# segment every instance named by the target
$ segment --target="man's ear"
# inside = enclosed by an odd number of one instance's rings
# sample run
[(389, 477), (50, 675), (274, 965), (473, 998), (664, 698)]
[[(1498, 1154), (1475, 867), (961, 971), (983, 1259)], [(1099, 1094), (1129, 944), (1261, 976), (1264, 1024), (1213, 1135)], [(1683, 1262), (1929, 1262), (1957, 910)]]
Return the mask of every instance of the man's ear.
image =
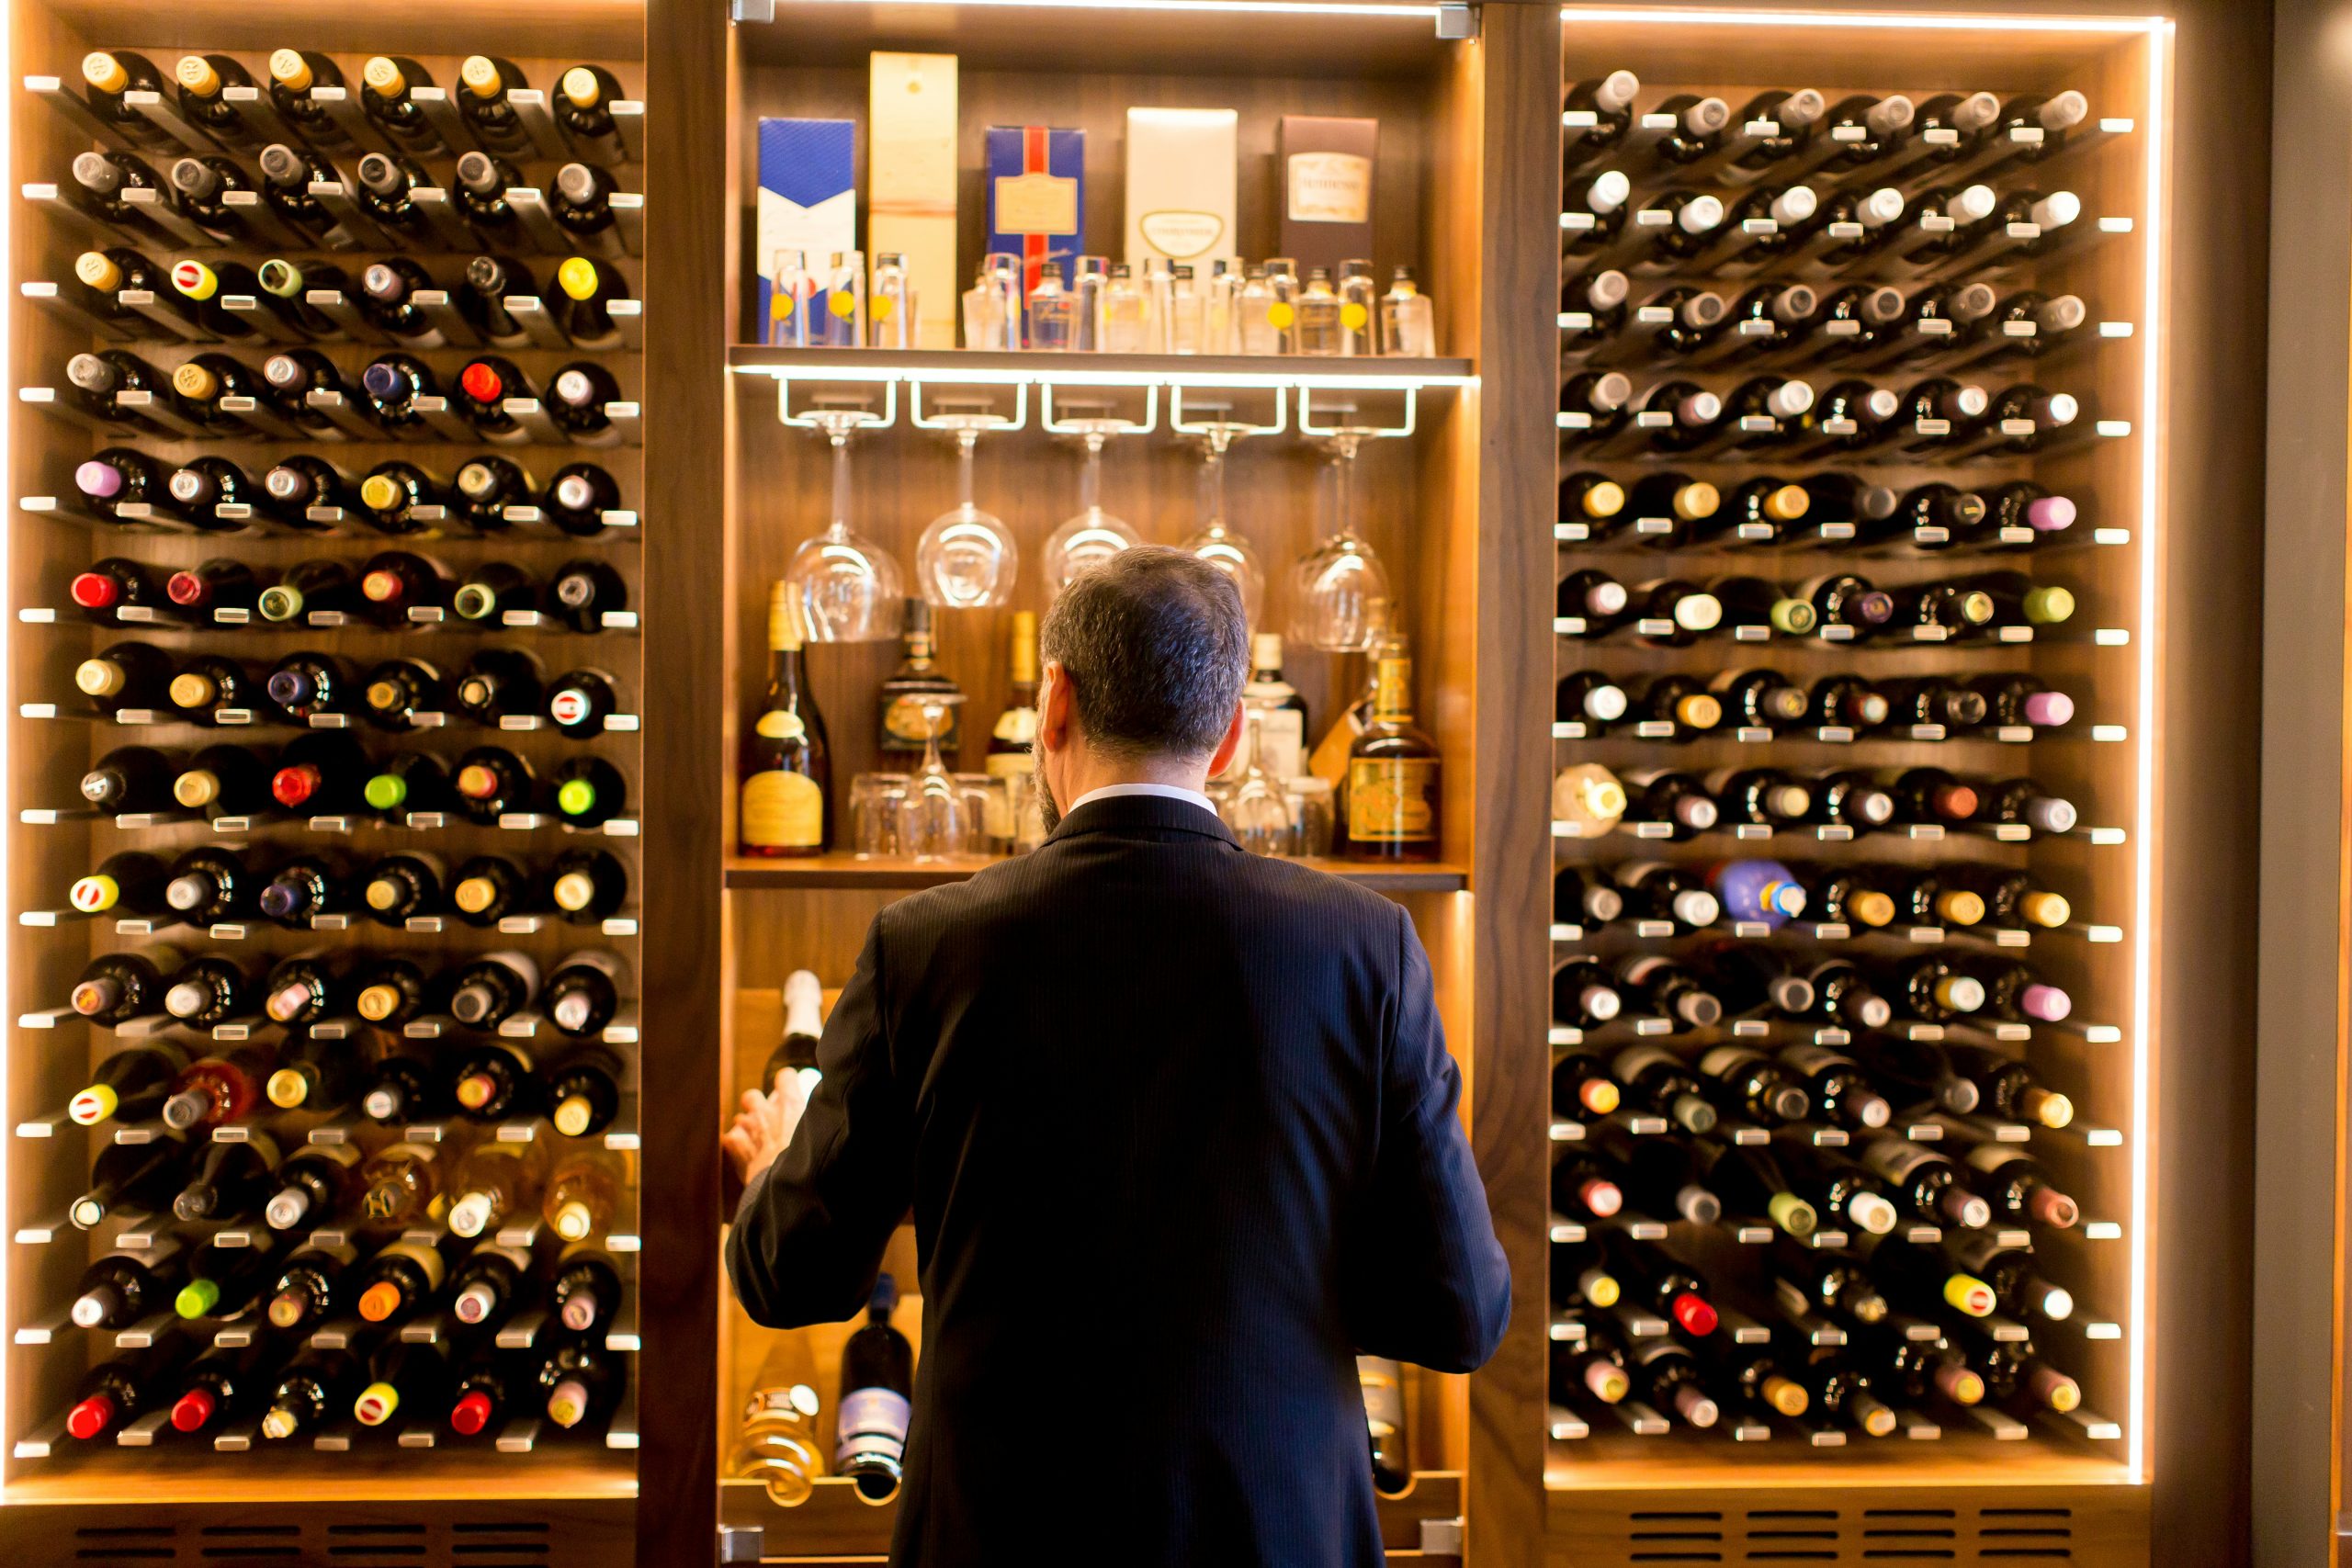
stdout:
[(1238, 701), (1227, 731), (1211, 759), (1207, 770), (1209, 776), (1216, 777), (1223, 773), (1231, 763), (1245, 736), (1246, 704)]
[(1041, 671), (1037, 741), (1039, 749), (1059, 751), (1066, 749), (1073, 707), (1073, 691), (1063, 666), (1057, 660), (1048, 660)]

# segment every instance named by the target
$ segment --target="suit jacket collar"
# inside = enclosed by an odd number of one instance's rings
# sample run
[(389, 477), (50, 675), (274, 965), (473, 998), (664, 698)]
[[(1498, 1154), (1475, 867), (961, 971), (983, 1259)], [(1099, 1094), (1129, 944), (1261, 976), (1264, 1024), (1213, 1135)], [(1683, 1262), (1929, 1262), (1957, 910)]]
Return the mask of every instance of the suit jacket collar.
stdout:
[(1066, 815), (1048, 837), (1046, 843), (1098, 833), (1179, 833), (1216, 840), (1238, 848), (1238, 841), (1221, 819), (1194, 804), (1163, 796), (1136, 795), (1107, 797), (1091, 801)]

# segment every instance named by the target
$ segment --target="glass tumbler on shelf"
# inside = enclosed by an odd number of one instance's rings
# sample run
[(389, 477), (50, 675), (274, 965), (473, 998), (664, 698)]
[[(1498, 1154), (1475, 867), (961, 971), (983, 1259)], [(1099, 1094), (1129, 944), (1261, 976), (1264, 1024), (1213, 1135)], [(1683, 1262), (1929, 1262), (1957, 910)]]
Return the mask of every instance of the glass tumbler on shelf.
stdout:
[(973, 287), (962, 296), (965, 347), (978, 350), (1018, 350), (1023, 345), (1023, 258), (1013, 253), (989, 253), (983, 261)]
[(1078, 299), (1065, 286), (1059, 264), (1049, 261), (1043, 264), (1036, 286), (1029, 292), (1026, 303), (1027, 346), (1034, 350), (1065, 352), (1077, 348)]
[(1080, 509), (1062, 523), (1046, 543), (1043, 570), (1049, 591), (1057, 595), (1079, 575), (1142, 542), (1131, 524), (1106, 512), (1099, 502), (1101, 460), (1104, 443), (1113, 433), (1127, 427), (1114, 420), (1070, 421), (1081, 433), (1086, 451), (1080, 479)]
[(1203, 528), (1182, 547), (1206, 560), (1234, 581), (1241, 595), (1248, 625), (1254, 629), (1261, 625), (1265, 574), (1256, 549), (1227, 523), (1225, 458), (1240, 428), (1214, 423), (1204, 427), (1203, 468), (1200, 488)]
[(915, 287), (901, 253), (876, 253), (865, 300), (865, 310), (872, 347), (911, 349), (917, 346), (915, 336), (917, 311)]
[(1331, 855), (1335, 826), (1335, 795), (1330, 781), (1312, 774), (1304, 774), (1283, 781), (1293, 825), (1291, 855), (1300, 858), (1322, 858)]
[(1290, 640), (1328, 652), (1368, 652), (1381, 629), (1374, 607), (1391, 603), (1390, 584), (1379, 556), (1354, 530), (1354, 466), (1363, 434), (1342, 429), (1332, 437), (1328, 489), (1336, 529), (1296, 563), (1293, 570)]
[(798, 600), (808, 641), (822, 643), (890, 640), (901, 630), (904, 594), (902, 572), (896, 559), (880, 544), (852, 532), (849, 524), (851, 485), (848, 446), (852, 434), (867, 417), (862, 412), (830, 410), (812, 416), (832, 448), (831, 519), (826, 528), (799, 546), (785, 574)]
[(899, 812), (910, 777), (903, 773), (861, 773), (853, 780), (850, 797), (853, 853), (859, 860), (897, 857), (900, 852), (899, 845)]
[(958, 503), (928, 525), (918, 544), (916, 569), (922, 597), (935, 607), (956, 609), (1001, 607), (1011, 602), (1019, 576), (1019, 547), (1010, 529), (1001, 518), (978, 507), (974, 500), (975, 448), (985, 421), (980, 417), (944, 416), (940, 423), (957, 423), (954, 432), (958, 445)]
[(926, 752), (920, 769), (907, 778), (899, 810), (899, 853), (919, 862), (956, 859), (975, 852), (982, 829), (955, 776), (944, 764), (939, 745), (951, 705), (961, 700), (960, 694), (940, 694), (922, 696), (921, 706), (926, 728)]

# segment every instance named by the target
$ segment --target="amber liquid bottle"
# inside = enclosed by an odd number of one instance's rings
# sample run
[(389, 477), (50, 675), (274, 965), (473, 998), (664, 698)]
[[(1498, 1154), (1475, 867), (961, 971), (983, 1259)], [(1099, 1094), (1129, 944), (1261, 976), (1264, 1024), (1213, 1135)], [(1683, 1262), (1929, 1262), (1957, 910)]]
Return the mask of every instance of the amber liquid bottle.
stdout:
[(939, 743), (941, 756), (950, 772), (956, 768), (960, 741), (959, 721), (961, 687), (935, 663), (932, 608), (926, 601), (911, 598), (906, 602), (902, 663), (879, 689), (877, 748), (882, 766), (911, 771), (922, 762), (929, 733), (923, 705), (928, 698), (944, 698), (946, 705)]
[(1429, 861), (1438, 858), (1441, 829), (1441, 756), (1433, 741), (1414, 724), (1411, 694), (1411, 662), (1403, 637), (1391, 636), (1376, 658), (1374, 698), (1369, 721), (1350, 751), (1347, 781), (1345, 853), (1353, 859)]
[(797, 606), (787, 583), (779, 581), (772, 588), (769, 616), (770, 681), (759, 714), (747, 739), (739, 811), (739, 839), (744, 854), (776, 858), (821, 854), (831, 844), (831, 759), (825, 727), (808, 685)]

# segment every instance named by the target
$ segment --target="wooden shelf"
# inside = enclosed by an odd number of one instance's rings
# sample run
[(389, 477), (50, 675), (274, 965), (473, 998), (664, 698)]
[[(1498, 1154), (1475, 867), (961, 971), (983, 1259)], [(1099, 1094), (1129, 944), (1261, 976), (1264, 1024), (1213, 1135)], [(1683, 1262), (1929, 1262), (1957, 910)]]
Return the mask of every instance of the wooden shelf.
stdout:
[[(911, 890), (959, 882), (996, 863), (993, 859), (953, 863), (922, 863), (902, 859), (861, 859), (839, 852), (802, 859), (728, 858), (723, 885), (730, 890), (808, 890), (817, 889)], [(1465, 890), (1469, 883), (1466, 867), (1447, 863), (1392, 864), (1316, 857), (1297, 863), (1382, 892), (1442, 892)]]
[(741, 344), (729, 349), (729, 368), (741, 375), (789, 375), (792, 379), (821, 380), (827, 373), (859, 381), (915, 381), (950, 385), (962, 383), (1095, 385), (1287, 386), (1447, 389), (1475, 379), (1474, 364), (1468, 358), (1441, 357), (1138, 355), (985, 350), (913, 350), (869, 348), (788, 348)]

